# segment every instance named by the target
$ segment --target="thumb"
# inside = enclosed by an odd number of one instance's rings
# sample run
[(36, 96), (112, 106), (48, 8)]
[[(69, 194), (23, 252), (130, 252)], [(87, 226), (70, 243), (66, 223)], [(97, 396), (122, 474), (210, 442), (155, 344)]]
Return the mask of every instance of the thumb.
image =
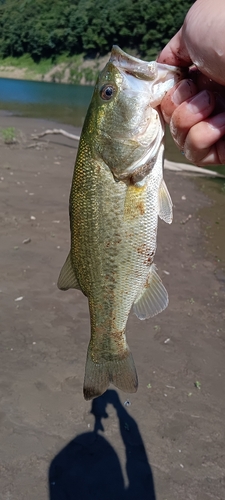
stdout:
[(179, 66), (189, 66), (193, 63), (190, 57), (186, 46), (183, 40), (182, 33), (182, 27), (169, 42), (165, 47), (157, 58), (157, 62), (170, 65)]

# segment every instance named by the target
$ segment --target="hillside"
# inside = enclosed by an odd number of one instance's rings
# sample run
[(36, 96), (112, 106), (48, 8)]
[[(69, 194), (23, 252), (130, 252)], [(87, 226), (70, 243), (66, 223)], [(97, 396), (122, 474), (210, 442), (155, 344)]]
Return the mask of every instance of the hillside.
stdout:
[(192, 4), (193, 0), (160, 0), (135, 0), (116, 0), (106, 3), (102, 0), (39, 0), (34, 1), (28, 0), (0, 0), (0, 76), (34, 79), (48, 81), (58, 81), (74, 83), (93, 83), (102, 64), (102, 57), (107, 57), (113, 44), (117, 44), (126, 51), (147, 60), (153, 60), (163, 47), (181, 26), (186, 13)]

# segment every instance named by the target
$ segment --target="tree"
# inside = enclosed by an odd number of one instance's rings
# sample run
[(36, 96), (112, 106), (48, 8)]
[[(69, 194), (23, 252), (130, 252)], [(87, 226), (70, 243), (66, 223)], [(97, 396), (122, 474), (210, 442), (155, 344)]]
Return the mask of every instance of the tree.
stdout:
[(47, 0), (6, 0), (0, 0), (0, 55), (4, 57), (11, 55), (16, 57), (26, 53), (30, 54), (35, 60), (46, 57), (53, 57), (64, 52), (71, 54), (103, 54), (108, 52), (113, 44), (117, 44), (129, 51), (133, 50), (142, 57), (152, 59), (180, 27), (187, 11), (194, 1), (189, 0), (163, 0), (159, 1), (155, 0), (115, 0), (107, 2), (103, 0)]

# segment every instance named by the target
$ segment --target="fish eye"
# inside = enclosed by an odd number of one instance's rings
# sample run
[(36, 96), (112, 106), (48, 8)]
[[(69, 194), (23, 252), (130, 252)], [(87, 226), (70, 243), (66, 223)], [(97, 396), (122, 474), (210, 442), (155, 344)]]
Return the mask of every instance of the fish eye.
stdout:
[(114, 93), (114, 89), (115, 90), (113, 86), (108, 84), (106, 84), (101, 88), (100, 93), (100, 95), (103, 100), (110, 100)]

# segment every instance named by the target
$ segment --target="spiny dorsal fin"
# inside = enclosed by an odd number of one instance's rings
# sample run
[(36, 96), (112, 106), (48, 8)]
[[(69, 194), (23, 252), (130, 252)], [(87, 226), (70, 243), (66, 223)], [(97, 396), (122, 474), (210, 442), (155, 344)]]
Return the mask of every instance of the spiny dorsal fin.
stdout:
[(167, 223), (172, 223), (173, 215), (173, 206), (171, 198), (164, 180), (162, 180), (159, 190), (158, 196), (159, 210), (158, 214), (160, 218), (166, 222)]
[(72, 266), (71, 258), (71, 254), (70, 252), (61, 270), (58, 280), (57, 285), (60, 290), (67, 290), (71, 288), (80, 289), (74, 270)]
[(133, 308), (134, 312), (138, 318), (142, 320), (155, 316), (166, 308), (168, 304), (168, 295), (166, 290), (160, 278), (157, 273), (155, 264), (152, 264), (150, 270), (145, 287), (140, 295), (134, 303)]

